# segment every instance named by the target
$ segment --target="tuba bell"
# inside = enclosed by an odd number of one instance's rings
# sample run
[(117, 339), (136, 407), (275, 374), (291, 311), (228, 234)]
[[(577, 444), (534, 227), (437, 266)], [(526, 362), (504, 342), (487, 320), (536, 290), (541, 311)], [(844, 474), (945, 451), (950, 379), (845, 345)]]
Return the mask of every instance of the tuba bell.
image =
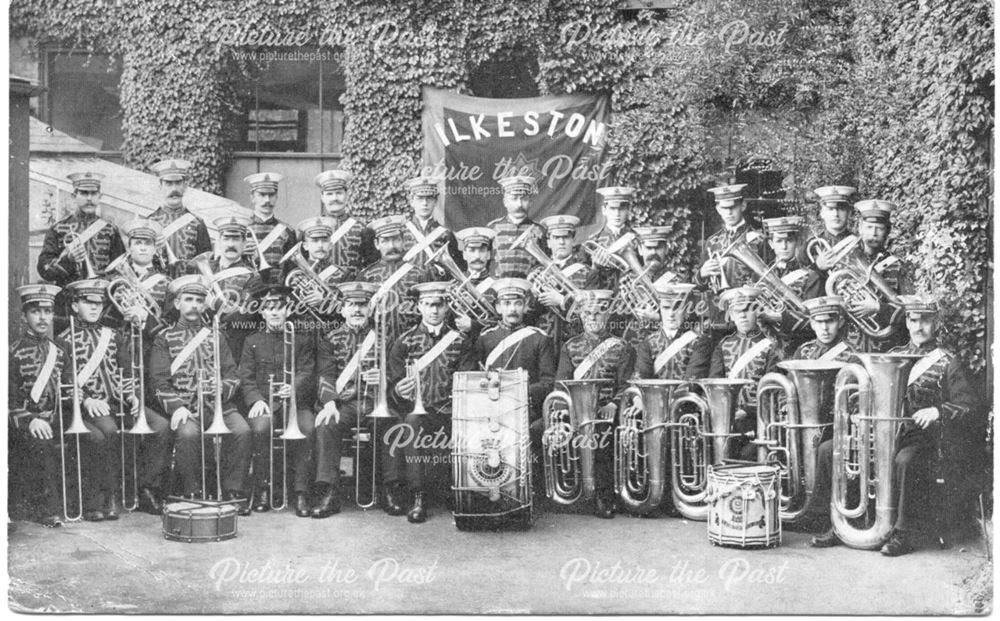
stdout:
[(593, 499), (596, 493), (595, 467), (596, 441), (593, 427), (598, 424), (606, 424), (611, 422), (597, 417), (597, 405), (600, 387), (611, 380), (595, 379), (565, 380), (556, 382), (565, 390), (554, 390), (545, 399), (542, 406), (544, 429), (542, 438), (546, 496), (556, 502), (566, 505)]
[[(850, 235), (834, 246), (831, 251), (835, 268), (831, 269), (826, 284), (827, 295), (839, 295), (844, 298), (848, 311), (849, 318), (867, 335), (875, 339), (886, 338), (894, 329), (894, 322), (901, 311), (898, 295), (876, 269), (876, 265), (871, 263), (857, 248), (861, 241), (857, 236)], [(851, 307), (879, 307), (883, 301), (897, 308), (885, 326), (879, 325), (873, 313), (862, 311), (851, 311)]]

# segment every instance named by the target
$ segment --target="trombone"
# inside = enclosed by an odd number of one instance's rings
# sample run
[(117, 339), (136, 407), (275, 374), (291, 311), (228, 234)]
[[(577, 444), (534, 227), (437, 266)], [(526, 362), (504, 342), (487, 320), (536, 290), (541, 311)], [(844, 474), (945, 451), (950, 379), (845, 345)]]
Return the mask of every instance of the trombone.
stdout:
[(359, 361), (356, 378), (357, 412), (361, 414), (367, 389), (363, 382), (364, 368), (379, 370), (379, 378), (375, 405), (367, 417), (372, 419), (369, 437), (371, 444), (371, 470), (369, 502), (363, 504), (360, 472), (362, 435), (361, 421), (359, 417), (355, 447), (355, 502), (359, 508), (368, 509), (375, 507), (378, 503), (378, 486), (377, 477), (378, 455), (377, 427), (378, 421), (395, 418), (389, 410), (387, 402), (387, 351), (388, 329), (387, 319), (388, 309), (386, 295), (377, 299), (377, 307), (373, 315), (373, 330), (376, 336), (376, 342), (373, 354), (362, 357)]
[[(131, 502), (128, 501), (126, 477), (126, 434), (140, 436), (154, 433), (148, 422), (145, 407), (144, 365), (143, 350), (144, 342), (142, 328), (137, 322), (133, 322), (130, 327), (130, 368), (131, 372), (129, 392), (137, 404), (136, 421), (131, 429), (125, 430), (125, 404), (126, 400), (124, 393), (120, 401), (121, 406), (119, 414), (121, 418), (120, 449), (121, 485), (123, 508), (128, 511), (133, 511), (138, 508), (139, 494), (137, 442), (142, 438), (134, 438), (132, 445), (132, 465), (133, 481)], [(119, 369), (120, 384), (125, 394), (125, 369)]]
[(232, 433), (225, 423), (223, 414), (220, 343), (221, 334), (220, 325), (220, 312), (216, 312), (212, 320), (213, 360), (213, 375), (211, 381), (214, 399), (214, 411), (212, 423), (208, 429), (204, 429), (205, 399), (205, 384), (209, 383), (206, 370), (201, 370), (202, 376), (198, 383), (197, 389), (199, 428), (201, 432), (201, 455), (203, 500), (207, 500), (205, 435), (212, 435), (216, 470), (217, 500), (221, 500), (222, 494), (221, 485), (221, 435)]
[[(283, 510), (288, 504), (287, 476), (288, 464), (287, 456), (289, 440), (302, 440), (307, 438), (300, 430), (297, 419), (297, 403), (295, 385), (296, 370), (295, 357), (295, 329), (293, 321), (285, 321), (283, 328), (283, 369), (281, 382), (274, 382), (274, 375), (269, 375), (269, 396), (268, 409), (271, 414), (271, 441), (269, 447), (269, 469), (270, 507), (275, 510)], [(274, 409), (274, 395), (276, 387), (283, 384), (291, 386), (291, 393), (284, 401), (283, 412), (285, 423), (283, 431), (279, 437), (282, 441), (282, 499), (280, 504), (275, 504), (274, 475), (274, 443), (273, 439), (275, 414)]]
[[(83, 515), (82, 458), (79, 435), (91, 432), (84, 424), (81, 407), (82, 396), (78, 382), (78, 372), (75, 347), (75, 318), (70, 314), (70, 355), (72, 376), (70, 385), (58, 383), (59, 390), (56, 396), (57, 408), (57, 414), (60, 424), (60, 451), (62, 486), (62, 495), (64, 518), (66, 522), (80, 521)], [(69, 478), (66, 469), (66, 434), (75, 435), (78, 512), (74, 515), (69, 514), (67, 483)], [(67, 430), (63, 418), (61, 391), (68, 388), (71, 392), (70, 396), (72, 404), (72, 422)]]

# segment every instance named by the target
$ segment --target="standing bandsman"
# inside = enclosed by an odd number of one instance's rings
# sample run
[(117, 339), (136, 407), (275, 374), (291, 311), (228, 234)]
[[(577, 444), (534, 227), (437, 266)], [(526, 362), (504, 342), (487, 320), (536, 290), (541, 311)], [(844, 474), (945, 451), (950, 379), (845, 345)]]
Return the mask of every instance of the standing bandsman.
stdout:
[[(297, 424), (305, 439), (287, 440), (285, 444), (289, 454), (284, 461), (295, 473), (284, 478), (293, 486), (296, 516), (310, 517), (308, 494), (312, 471), (310, 460), (313, 441), (314, 415), (310, 407), (314, 397), (314, 382), (315, 352), (313, 335), (295, 332), (293, 342), (295, 376), (292, 384), (285, 383), (285, 369), (291, 369), (292, 360), (286, 359), (285, 330), (289, 315), (289, 288), (277, 285), (262, 285), (252, 293), (263, 322), (260, 330), (245, 339), (238, 371), (241, 390), (253, 439), (252, 469), (253, 473), (253, 511), (264, 512), (270, 510), (273, 499), (269, 497), (271, 472), (274, 467), (270, 462), (271, 442), (275, 441), (275, 417), (279, 415), (278, 426), (286, 430), (290, 423), (289, 414), (295, 414)], [(296, 397), (296, 412), (290, 413), (288, 407), (293, 389)], [(276, 407), (273, 412), (269, 403)]]
[[(101, 197), (101, 182), (103, 175), (91, 172), (77, 172), (67, 176), (73, 185), (73, 196), (77, 211), (56, 222), (46, 234), (36, 268), (43, 279), (55, 282), (61, 288), (72, 282), (84, 278), (95, 278), (107, 268), (108, 264), (124, 252), (124, 246), (115, 226), (97, 215)], [(67, 293), (64, 288), (56, 302), (55, 310), (56, 316), (63, 316), (67, 313), (68, 303), (64, 297)]]
[[(695, 329), (689, 329), (688, 317), (693, 316), (692, 300), (693, 284), (677, 283), (658, 283), (656, 287), (659, 296), (661, 324), (657, 330), (643, 338), (638, 347), (634, 376), (637, 379), (700, 379), (708, 376), (711, 353), (710, 340)], [(642, 406), (638, 399), (634, 405)]]
[[(538, 266), (529, 273), (527, 278), (536, 293), (534, 315), (532, 323), (543, 330), (553, 341), (553, 350), (560, 351), (565, 340), (581, 333), (583, 329), (579, 319), (571, 312), (575, 302), (572, 295), (566, 295), (553, 288), (541, 286), (539, 280), (545, 270), (542, 266)], [(551, 269), (558, 269), (578, 290), (596, 288), (596, 271), (584, 262), (579, 260), (575, 252), (575, 235), (580, 219), (569, 214), (545, 217), (541, 222), (545, 228), (547, 245), (554, 265)]]
[(616, 254), (626, 245), (630, 245), (638, 253), (638, 240), (630, 225), (631, 208), (635, 192), (634, 188), (622, 186), (597, 188), (596, 192), (603, 197), (601, 209), (605, 222), (601, 230), (591, 235), (588, 241), (593, 242), (599, 247), (590, 255), (598, 274), (598, 283), (603, 287), (614, 290), (618, 288), (621, 275), (615, 264), (607, 255)]
[[(336, 286), (348, 273), (345, 268), (333, 262), (331, 237), (337, 222), (331, 218), (322, 216), (305, 219), (296, 226), (301, 238), (302, 258), (319, 281), (301, 271), (295, 261), (287, 260), (284, 265), (285, 275), (281, 280), (293, 288), (292, 295), (297, 305), (303, 305), (312, 310), (311, 314), (304, 308), (299, 308), (300, 313), (312, 315), (316, 319), (322, 320), (322, 325), (314, 332), (318, 335), (326, 333), (339, 323), (339, 312), (337, 308), (339, 297)], [(295, 271), (299, 277), (288, 278)]]
[[(401, 442), (402, 450), (396, 455), (389, 455), (396, 460), (396, 478), (402, 466), (413, 503), (407, 515), (410, 523), (423, 523), (428, 517), (427, 483), (428, 473), (427, 465), (431, 456), (427, 441), (438, 433), (450, 438), (451, 426), (453, 377), (467, 348), (468, 340), (462, 332), (448, 329), (445, 322), (449, 312), (446, 296), (450, 283), (445, 281), (436, 282), (432, 281), (414, 285), (422, 321), (401, 335), (393, 344), (388, 356), (389, 399), (392, 409), (403, 425), (397, 425), (395, 435), (401, 439), (410, 438), (410, 442)], [(415, 409), (417, 394), (427, 413), (417, 413)]]
[[(795, 215), (764, 220), (768, 243), (775, 256), (774, 262), (769, 266), (769, 272), (778, 277), (803, 301), (823, 295), (821, 276), (817, 272), (802, 264), (799, 259), (803, 218)], [(784, 308), (779, 311), (772, 309), (767, 318), (775, 327), (783, 341), (783, 348), (790, 352), (812, 337), (808, 316), (803, 309), (796, 309), (790, 306), (788, 300), (784, 300)]]
[[(150, 219), (136, 218), (125, 223), (121, 228), (127, 247), (127, 253), (110, 266), (106, 274), (106, 278), (113, 279), (125, 273), (131, 273), (135, 275), (144, 294), (136, 297), (140, 299), (146, 298), (149, 303), (140, 305), (128, 305), (127, 294), (119, 290), (114, 294), (120, 303), (124, 302), (126, 306), (124, 317), (113, 307), (108, 310), (115, 322), (122, 322), (126, 328), (135, 323), (140, 325), (147, 336), (151, 336), (158, 323), (163, 321), (150, 314), (155, 309), (159, 310), (161, 319), (167, 312), (165, 305), (167, 289), (170, 279), (154, 260), (156, 253), (156, 241), (162, 237), (162, 229), (159, 223)], [(148, 348), (152, 343), (150, 338), (145, 344)], [(114, 264), (120, 261), (125, 264), (120, 266)]]
[[(643, 280), (651, 284), (655, 294), (658, 285), (677, 281), (677, 275), (667, 269), (667, 244), (670, 227), (660, 226), (646, 226), (633, 229), (639, 240), (638, 255), (641, 261), (644, 276)], [(623, 337), (636, 348), (645, 337), (655, 332), (660, 326), (660, 313), (658, 308), (649, 312), (619, 316), (618, 321), (624, 323)]]
[(333, 227), (330, 239), (331, 251), (330, 263), (340, 267), (344, 273), (343, 280), (353, 279), (368, 262), (363, 254), (363, 242), (365, 238), (366, 230), (364, 223), (352, 217), (347, 206), (348, 187), (354, 176), (346, 170), (332, 169), (323, 172), (316, 176), (315, 182), (321, 191), (322, 216), (331, 218)]
[(157, 247), (163, 251), (159, 258), (171, 278), (193, 271), (190, 262), (193, 257), (212, 249), (212, 242), (205, 222), (183, 206), (183, 197), (187, 189), (187, 182), (192, 165), (188, 161), (177, 159), (168, 159), (153, 164), (149, 169), (159, 177), (159, 188), (162, 204), (148, 217), (162, 227), (161, 235), (157, 240)]
[[(484, 227), (470, 227), (456, 232), (456, 238), (461, 249), (464, 263), (466, 267), (464, 276), (468, 278), (470, 284), (486, 299), (492, 303), (491, 296), (491, 289), (494, 283), (495, 269), (493, 258), (493, 245), (495, 234), (492, 229)], [(467, 335), (470, 341), (474, 342), (484, 327), (480, 321), (467, 315), (459, 314), (454, 317), (455, 326)]]
[[(394, 215), (373, 220), (369, 225), (375, 235), (375, 243), (380, 255), (380, 260), (366, 267), (359, 276), (359, 280), (378, 283), (379, 287), (374, 299), (373, 305), (384, 304), (387, 312), (386, 318), (390, 342), (419, 322), (420, 316), (408, 295), (410, 288), (417, 283), (427, 279), (425, 270), (414, 265), (405, 253), (403, 234), (406, 220), (404, 216)], [(417, 254), (412, 249), (409, 254)]]
[(18, 287), (25, 327), (22, 337), (10, 346), (8, 366), (8, 406), (12, 437), (25, 444), (31, 467), (35, 475), (34, 489), (41, 494), (41, 506), (38, 522), (47, 528), (57, 527), (62, 524), (62, 508), (59, 502), (61, 490), (59, 421), (56, 417), (59, 402), (64, 400), (59, 386), (70, 382), (70, 363), (65, 343), (51, 339), (49, 335), (52, 328), (54, 301), (59, 289), (56, 285), (32, 284)]
[[(799, 258), (800, 262), (825, 274), (833, 265), (828, 251), (851, 234), (850, 221), (851, 204), (850, 199), (856, 192), (855, 188), (848, 186), (825, 186), (813, 190), (819, 199), (819, 214), (822, 226), (799, 248)], [(816, 248), (810, 253), (810, 246)]]
[(581, 293), (581, 298), (578, 302), (584, 332), (566, 341), (560, 352), (556, 380), (611, 379), (610, 385), (600, 387), (597, 418), (607, 421), (590, 429), (592, 443), (584, 440), (585, 445), (596, 445), (594, 470), (596, 490), (594, 513), (598, 518), (611, 519), (614, 515), (613, 458), (613, 432), (618, 403), (629, 379), (632, 375), (635, 362), (635, 349), (623, 339), (612, 335), (608, 329), (614, 292), (610, 290), (589, 290)]
[[(296, 232), (288, 225), (278, 220), (275, 216), (278, 188), (283, 176), (277, 173), (263, 172), (246, 176), (244, 180), (250, 187), (250, 195), (253, 211), (253, 215), (249, 224), (246, 252), (254, 265), (262, 272), (261, 277), (269, 282), (276, 281), (282, 271), (278, 267), (280, 260), (296, 243)], [(261, 261), (261, 257), (268, 267)]]
[[(440, 191), (439, 186), (440, 180), (428, 177), (415, 177), (402, 184), (407, 194), (409, 205), (413, 212), (412, 216), (405, 221), (404, 248), (407, 252), (419, 242), (430, 236), (435, 239), (423, 254), (415, 256), (413, 261), (418, 267), (429, 268), (427, 264), (428, 256), (443, 245), (447, 245), (447, 252), (460, 268), (464, 262), (455, 235), (434, 219), (433, 213), (438, 204)], [(442, 268), (434, 267), (434, 276), (443, 278), (448, 275)]]
[(212, 296), (210, 307), (218, 306), (228, 346), (235, 357), (240, 355), (243, 341), (252, 330), (249, 325), (256, 318), (246, 310), (250, 292), (263, 279), (245, 253), (245, 247), (251, 220), (242, 216), (225, 216), (212, 222), (218, 230), (219, 238), (217, 244), (218, 256), (200, 255), (194, 260), (203, 276), (209, 277)]
[[(175, 434), (175, 458), (184, 496), (193, 497), (201, 492), (200, 470), (202, 430), (208, 428), (214, 418), (215, 390), (221, 391), (223, 421), (230, 432), (222, 436), (221, 476), (221, 485), (226, 500), (245, 499), (244, 486), (250, 463), (252, 439), (249, 426), (232, 402), (240, 385), (235, 363), (224, 334), (215, 334), (204, 318), (209, 285), (205, 278), (199, 275), (189, 275), (172, 280), (169, 290), (179, 317), (176, 323), (156, 335), (150, 359), (150, 378), (153, 390), (161, 402)], [(240, 515), (250, 515), (249, 504), (240, 502)], [(220, 360), (215, 360), (213, 341), (219, 339)], [(217, 368), (222, 386), (215, 386), (212, 380)], [(198, 386), (202, 382), (204, 401), (198, 404)], [(211, 441), (206, 440), (206, 462), (210, 461)]]
[(531, 195), (535, 193), (535, 185), (536, 181), (532, 176), (517, 175), (502, 178), (498, 182), (502, 188), (502, 200), (508, 215), (492, 221), (487, 224), (496, 234), (493, 246), (496, 265), (496, 276), (524, 278), (537, 263), (531, 255), (522, 248), (512, 249), (511, 244), (527, 231), (531, 230), (536, 242), (540, 243), (544, 236), (544, 229), (529, 217)]

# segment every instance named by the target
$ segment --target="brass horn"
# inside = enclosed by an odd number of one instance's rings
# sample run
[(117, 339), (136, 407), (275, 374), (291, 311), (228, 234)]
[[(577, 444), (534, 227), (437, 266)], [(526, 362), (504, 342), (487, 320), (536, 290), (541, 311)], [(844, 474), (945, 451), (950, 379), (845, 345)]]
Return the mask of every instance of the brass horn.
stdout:
[(157, 328), (164, 327), (161, 308), (151, 293), (142, 286), (141, 281), (135, 271), (127, 262), (128, 255), (121, 255), (109, 264), (105, 271), (105, 275), (116, 275), (108, 284), (107, 293), (112, 303), (119, 312), (124, 316), (127, 311), (137, 308), (144, 310), (148, 316), (152, 318)]
[[(70, 384), (59, 384), (60, 392), (56, 396), (57, 414), (60, 424), (60, 454), (61, 464), (63, 509), (65, 522), (81, 521), (83, 514), (82, 463), (82, 454), (79, 440), (79, 436), (90, 432), (83, 421), (81, 405), (83, 399), (78, 380), (78, 366), (76, 358), (75, 319), (71, 314), (69, 318), (70, 330), (70, 342), (71, 380)], [(66, 471), (66, 435), (73, 435), (76, 449), (78, 512), (74, 515), (69, 514), (67, 483), (69, 477)], [(66, 429), (63, 417), (61, 391), (66, 388), (70, 390), (72, 406), (72, 417), (70, 426)]]
[(269, 397), (268, 410), (271, 414), (272, 436), (274, 432), (275, 413), (274, 408), (274, 394), (276, 386), (285, 384), (291, 387), (290, 396), (285, 399), (283, 410), (285, 422), (283, 431), (279, 437), (282, 441), (282, 499), (280, 504), (275, 504), (274, 447), (273, 436), (269, 446), (269, 465), (270, 507), (275, 510), (283, 510), (288, 504), (287, 476), (288, 466), (288, 441), (306, 439), (298, 424), (297, 417), (297, 401), (295, 385), (296, 369), (295, 327), (293, 322), (287, 320), (283, 326), (283, 364), (282, 381), (278, 383), (273, 381), (273, 375), (269, 376)]
[(595, 466), (595, 454), (596, 446), (594, 426), (598, 424), (610, 424), (611, 421), (597, 417), (598, 396), (601, 385), (611, 381), (600, 379), (562, 380), (557, 382), (564, 390), (554, 390), (545, 398), (542, 407), (545, 428), (542, 437), (546, 495), (555, 502), (566, 505), (582, 500), (592, 500), (596, 493)]
[[(336, 287), (332, 286), (321, 277), (302, 253), (302, 242), (298, 242), (280, 259), (279, 264), (284, 264), (290, 261), (294, 263), (296, 268), (290, 270), (285, 278), (285, 285), (291, 287), (299, 303), (312, 291), (318, 291), (325, 303), (331, 304), (330, 313), (335, 311), (336, 303), (340, 298), (340, 292)], [(324, 321), (319, 315), (316, 310), (303, 304), (309, 313), (316, 319), (322, 323)], [(344, 270), (338, 266), (338, 275), (344, 275)], [(322, 311), (327, 312), (326, 307)]]
[(221, 435), (231, 433), (224, 420), (222, 393), (221, 364), (221, 345), (220, 312), (216, 312), (212, 319), (213, 375), (211, 380), (214, 402), (214, 410), (212, 422), (208, 429), (204, 429), (204, 396), (205, 384), (208, 380), (203, 377), (198, 383), (198, 392), (199, 427), (201, 431), (202, 482), (203, 498), (207, 500), (205, 456), (205, 448), (204, 441), (206, 435), (212, 435), (216, 472), (217, 494), (216, 499), (221, 500), (222, 495), (221, 484)]
[(478, 290), (469, 277), (465, 275), (447, 252), (447, 245), (442, 245), (428, 258), (428, 263), (439, 265), (448, 272), (455, 281), (448, 289), (447, 296), (449, 306), (455, 314), (467, 316), (485, 327), (494, 326), (499, 320), (498, 314), (494, 306), (484, 294)]
[(619, 290), (621, 298), (634, 316), (658, 315), (659, 307), (658, 294), (648, 276), (648, 269), (642, 266), (632, 244), (635, 237), (634, 233), (629, 232), (613, 244), (619, 247), (613, 252), (601, 246), (595, 240), (587, 240), (583, 245), (584, 250), (592, 256), (600, 249), (605, 252), (620, 273)]
[[(533, 235), (533, 231), (529, 229), (517, 238), (511, 245), (511, 249), (523, 248), (542, 266), (542, 270), (530, 278), (533, 292), (537, 296), (546, 291), (553, 291), (566, 297), (579, 298), (579, 289), (570, 278), (566, 276), (558, 266), (537, 244)], [(570, 313), (559, 310), (554, 311), (562, 320), (567, 320)]]
[[(395, 418), (389, 410), (387, 398), (387, 370), (386, 343), (388, 335), (386, 296), (382, 296), (373, 302), (377, 304), (373, 314), (373, 330), (376, 342), (372, 348), (372, 352), (362, 356), (359, 362), (355, 379), (357, 408), (359, 415), (355, 445), (355, 501), (358, 507), (364, 509), (374, 508), (378, 503), (379, 497), (377, 474), (379, 455), (377, 437), (380, 421)], [(364, 396), (367, 390), (362, 377), (367, 369), (378, 369), (379, 375), (375, 405), (367, 417), (372, 424), (367, 435), (371, 445), (370, 452), (372, 467), (369, 489), (368, 502), (362, 502), (362, 484), (359, 466), (362, 460), (362, 443), (364, 434), (360, 417), (364, 404)]]
[[(857, 248), (861, 240), (857, 236), (850, 235), (836, 245), (832, 250), (835, 269), (831, 270), (826, 283), (826, 291), (828, 295), (839, 295), (843, 297), (847, 306), (849, 318), (866, 334), (875, 339), (886, 338), (894, 329), (893, 322), (901, 311), (898, 295), (889, 284), (875, 269), (875, 265), (868, 261)], [(897, 308), (885, 326), (880, 326), (871, 312), (851, 312), (850, 307), (879, 307), (882, 300)]]
[(97, 273), (90, 259), (89, 252), (86, 252), (86, 242), (81, 242), (79, 233), (70, 231), (63, 236), (63, 240), (64, 249), (60, 255), (59, 260), (66, 257), (76, 248), (82, 245), (85, 250), (85, 256), (81, 264), (84, 268), (85, 276), (88, 279), (92, 279), (97, 278)]
[(771, 311), (780, 313), (788, 309), (803, 317), (808, 317), (808, 311), (805, 307), (800, 296), (769, 268), (744, 238), (738, 238), (722, 253), (722, 257), (731, 257), (741, 262), (757, 276), (758, 280), (755, 286), (762, 290), (758, 300), (763, 307)]

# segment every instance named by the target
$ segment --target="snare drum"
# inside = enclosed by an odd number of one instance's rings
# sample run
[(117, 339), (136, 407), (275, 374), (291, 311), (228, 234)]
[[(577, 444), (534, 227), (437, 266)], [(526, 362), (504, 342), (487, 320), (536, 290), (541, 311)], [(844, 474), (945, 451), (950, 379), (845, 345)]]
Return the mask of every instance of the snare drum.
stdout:
[(212, 501), (185, 501), (167, 503), (164, 508), (162, 531), (165, 538), (169, 540), (188, 542), (206, 542), (223, 541), (237, 536), (237, 510), (234, 505), (227, 503), (219, 503)]
[(709, 466), (707, 495), (708, 511), (708, 538), (712, 544), (742, 548), (773, 547), (781, 543), (781, 522), (779, 512), (780, 468), (776, 465), (754, 464), (750, 465), (733, 465)]

